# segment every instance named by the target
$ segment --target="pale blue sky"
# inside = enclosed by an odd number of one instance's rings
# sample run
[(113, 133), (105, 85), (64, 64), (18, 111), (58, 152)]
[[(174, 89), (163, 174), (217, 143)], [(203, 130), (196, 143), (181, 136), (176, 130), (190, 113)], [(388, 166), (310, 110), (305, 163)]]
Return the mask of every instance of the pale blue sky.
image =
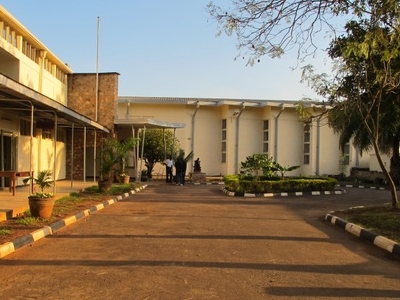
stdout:
[[(234, 60), (238, 52), (235, 39), (224, 36), (216, 37), (217, 25), (209, 16), (205, 8), (209, 0), (81, 0), (0, 0), (0, 4), (15, 17), (57, 56), (71, 67), (75, 73), (96, 71), (97, 32), (98, 16), (100, 19), (99, 72), (119, 72), (119, 96), (141, 96), (227, 98), (290, 100), (298, 100), (304, 97), (315, 97), (314, 93), (304, 84), (300, 84), (301, 70), (292, 71), (291, 67), (296, 66), (296, 55), (290, 53), (279, 59), (263, 58), (261, 62), (252, 67), (246, 65), (246, 60)], [(320, 70), (327, 71), (323, 67), (323, 54), (316, 59), (306, 61), (320, 66)]]

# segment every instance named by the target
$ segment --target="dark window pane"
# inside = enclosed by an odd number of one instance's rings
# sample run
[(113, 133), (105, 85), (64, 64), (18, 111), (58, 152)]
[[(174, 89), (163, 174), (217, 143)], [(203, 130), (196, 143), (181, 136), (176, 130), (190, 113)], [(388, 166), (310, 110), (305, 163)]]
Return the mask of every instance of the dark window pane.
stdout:
[(306, 154), (310, 153), (310, 145), (308, 144), (304, 144), (304, 154)]
[(310, 142), (310, 132), (305, 132), (304, 135), (304, 142)]
[(264, 143), (263, 146), (263, 152), (267, 154), (268, 154), (268, 143)]
[(264, 130), (268, 130), (269, 128), (269, 120), (264, 120)]
[(222, 122), (222, 129), (226, 129), (226, 119), (223, 119)]

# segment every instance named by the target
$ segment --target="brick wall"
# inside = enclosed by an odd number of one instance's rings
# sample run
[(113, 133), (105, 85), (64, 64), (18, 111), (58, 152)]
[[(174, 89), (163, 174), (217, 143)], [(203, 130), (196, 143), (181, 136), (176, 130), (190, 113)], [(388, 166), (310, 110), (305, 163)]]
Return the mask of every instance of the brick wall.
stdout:
[[(96, 82), (96, 74), (90, 73), (76, 73), (68, 76), (68, 107), (85, 116), (93, 120), (96, 118), (96, 96), (95, 92)], [(112, 135), (114, 132), (114, 109), (118, 94), (118, 73), (100, 73), (99, 78), (98, 109), (98, 123), (108, 128)], [(67, 148), (66, 175), (68, 179), (71, 178), (71, 166), (73, 163), (73, 180), (83, 180), (84, 168), (84, 132), (81, 128), (74, 130), (74, 140), (73, 159), (72, 156), (72, 129), (68, 129), (67, 140)], [(86, 149), (92, 151), (94, 147), (94, 140), (96, 139), (97, 151), (101, 148), (102, 139), (108, 135), (100, 131), (96, 131), (96, 138), (94, 130), (88, 129), (86, 132)], [(99, 175), (88, 169), (86, 175), (90, 177)], [(93, 157), (91, 161), (86, 161), (89, 166), (93, 166)], [(87, 154), (87, 158), (93, 156), (92, 152)]]
[[(93, 120), (96, 120), (96, 74), (90, 73), (76, 73), (68, 76), (68, 107)], [(118, 97), (118, 73), (99, 73), (98, 92), (97, 108), (98, 107), (97, 121), (104, 126), (113, 131), (114, 127), (114, 109), (115, 103)]]

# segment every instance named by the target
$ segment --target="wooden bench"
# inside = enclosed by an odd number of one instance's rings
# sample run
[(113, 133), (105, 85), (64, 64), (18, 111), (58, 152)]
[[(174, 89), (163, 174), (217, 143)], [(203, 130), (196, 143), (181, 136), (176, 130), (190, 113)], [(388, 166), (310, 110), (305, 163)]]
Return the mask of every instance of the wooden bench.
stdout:
[[(33, 177), (33, 170), (32, 173), (29, 171), (0, 171), (0, 177), (5, 177), (9, 178), (10, 181), (9, 186), (9, 191), (13, 193), (13, 196), (15, 196), (16, 190), (16, 185), (17, 177)], [(33, 185), (30, 186), (32, 186), (32, 191), (31, 191), (33, 194)]]

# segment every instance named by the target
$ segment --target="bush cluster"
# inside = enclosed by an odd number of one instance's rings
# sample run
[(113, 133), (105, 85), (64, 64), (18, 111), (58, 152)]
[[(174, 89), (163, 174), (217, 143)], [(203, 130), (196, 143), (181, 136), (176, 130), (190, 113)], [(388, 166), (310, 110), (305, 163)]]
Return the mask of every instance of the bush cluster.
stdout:
[(254, 194), (267, 193), (292, 192), (330, 191), (333, 191), (338, 183), (336, 179), (329, 177), (297, 177), (281, 179), (280, 177), (272, 176), (273, 177), (261, 176), (257, 177), (248, 175), (244, 176), (238, 175), (228, 175), (224, 177), (224, 182), (226, 189), (232, 192), (247, 193), (256, 193)]

